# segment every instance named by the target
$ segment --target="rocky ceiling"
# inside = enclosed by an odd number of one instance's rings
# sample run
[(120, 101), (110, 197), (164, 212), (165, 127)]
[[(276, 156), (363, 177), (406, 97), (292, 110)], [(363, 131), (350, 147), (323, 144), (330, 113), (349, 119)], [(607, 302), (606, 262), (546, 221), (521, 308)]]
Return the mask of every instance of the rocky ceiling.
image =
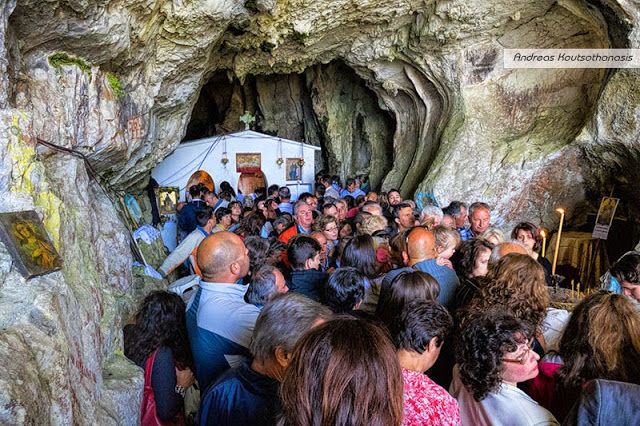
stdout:
[[(143, 290), (134, 286), (126, 231), (111, 200), (96, 183), (79, 155), (84, 155), (106, 185), (117, 191), (142, 192), (150, 169), (176, 148), (201, 110), (195, 105), (203, 93), (221, 97), (254, 90), (245, 100), (261, 117), (264, 131), (300, 136), (325, 148), (325, 163), (345, 176), (366, 166), (383, 189), (398, 187), (407, 197), (417, 191), (433, 193), (443, 205), (454, 199), (488, 201), (494, 208), (497, 225), (506, 227), (525, 218), (553, 229), (558, 220), (552, 212), (560, 203), (568, 209), (569, 224), (583, 223), (601, 196), (611, 192), (621, 198), (621, 214), (636, 219), (640, 195), (635, 186), (639, 176), (638, 112), (640, 104), (637, 70), (560, 69), (516, 70), (503, 68), (502, 53), (504, 48), (576, 48), (639, 47), (638, 4), (629, 0), (580, 1), (576, 0), (454, 0), (448, 1), (312, 0), (0, 0), (0, 148), (2, 211), (37, 209), (66, 264), (62, 271), (26, 282), (16, 271), (5, 248), (0, 245), (0, 362), (7, 367), (0, 375), (0, 423), (108, 424), (137, 415), (136, 392), (142, 377), (121, 358), (120, 330)], [(36, 144), (36, 137), (75, 151), (72, 156)], [(233, 121), (233, 108), (218, 112)]]

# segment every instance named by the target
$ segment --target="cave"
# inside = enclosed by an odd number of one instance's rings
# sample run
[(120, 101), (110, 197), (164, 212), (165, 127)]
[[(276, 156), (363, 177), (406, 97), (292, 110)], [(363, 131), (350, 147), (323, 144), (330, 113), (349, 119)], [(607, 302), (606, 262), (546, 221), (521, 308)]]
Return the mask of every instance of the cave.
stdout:
[[(59, 271), (25, 280), (6, 246), (0, 243), (0, 362), (5, 367), (1, 374), (0, 424), (137, 424), (143, 379), (141, 371), (122, 355), (122, 330), (145, 294), (168, 283), (148, 276), (136, 261), (156, 265), (165, 256), (162, 243), (142, 244), (133, 236), (137, 226), (150, 223), (149, 171), (185, 141), (240, 130), (238, 118), (246, 109), (257, 117), (255, 129), (322, 147), (322, 161), (315, 166), (344, 177), (367, 172), (375, 190), (399, 189), (405, 198), (420, 193), (433, 194), (443, 207), (453, 200), (481, 200), (491, 204), (496, 226), (508, 229), (526, 219), (549, 229), (558, 228), (557, 206), (566, 208), (565, 228), (584, 231), (591, 228), (603, 195), (621, 199), (608, 246), (612, 259), (636, 245), (640, 232), (640, 195), (636, 183), (640, 178), (639, 74), (636, 69), (506, 69), (503, 64), (504, 49), (640, 47), (639, 10), (622, 0), (514, 1), (367, 2), (185, 1), (130, 2), (66, 0), (52, 2), (2, 1), (0, 9), (0, 154), (1, 213), (35, 210), (64, 264)], [(141, 209), (138, 218), (123, 217), (126, 194), (136, 199)]]
[[(247, 75), (242, 82), (233, 76), (230, 80), (228, 70), (217, 70), (203, 86), (192, 111), (183, 142), (243, 130), (245, 125), (237, 119), (247, 110), (257, 119), (253, 128), (260, 132), (293, 140), (305, 142), (322, 148), (322, 156), (316, 165), (316, 170), (330, 170), (341, 177), (343, 181), (349, 176), (366, 174), (370, 176), (372, 185), (378, 187), (393, 163), (393, 135), (395, 131), (395, 117), (387, 110), (381, 109), (377, 96), (355, 72), (341, 61), (333, 61), (328, 64), (318, 64), (299, 73), (285, 74)], [(330, 122), (339, 124), (328, 126)]]

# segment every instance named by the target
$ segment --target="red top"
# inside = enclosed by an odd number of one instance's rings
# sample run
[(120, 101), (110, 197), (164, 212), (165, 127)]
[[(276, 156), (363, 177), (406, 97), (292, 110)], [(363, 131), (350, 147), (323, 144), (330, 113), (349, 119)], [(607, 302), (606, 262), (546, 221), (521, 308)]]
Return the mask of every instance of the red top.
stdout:
[(577, 401), (580, 395), (579, 391), (563, 389), (559, 390), (556, 385), (554, 376), (556, 372), (563, 364), (539, 362), (539, 375), (527, 383), (526, 393), (543, 407), (550, 411), (560, 423), (564, 420), (576, 401)]
[(411, 425), (453, 425), (460, 426), (461, 424), (459, 407), (457, 401), (444, 389), (431, 380), (427, 375), (409, 370), (403, 368), (404, 392), (404, 415), (402, 424), (406, 426)]

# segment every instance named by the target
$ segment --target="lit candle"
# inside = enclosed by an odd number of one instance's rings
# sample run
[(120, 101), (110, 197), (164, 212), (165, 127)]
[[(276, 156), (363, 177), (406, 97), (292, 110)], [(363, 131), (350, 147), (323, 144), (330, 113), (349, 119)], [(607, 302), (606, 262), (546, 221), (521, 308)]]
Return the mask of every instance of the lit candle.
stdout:
[(542, 247), (541, 256), (544, 257), (545, 257), (546, 249), (546, 233), (545, 231), (541, 229), (540, 232), (540, 234), (542, 238)]
[(574, 296), (575, 287), (574, 284), (574, 280), (572, 280), (571, 283), (571, 297), (573, 300)]
[(555, 210), (561, 214), (559, 226), (557, 236), (554, 255), (553, 259), (552, 268), (552, 275), (555, 275), (558, 253), (559, 249), (562, 230), (565, 212), (563, 208), (559, 208)]
[(577, 285), (577, 297), (579, 298), (581, 297), (580, 290), (580, 281)]

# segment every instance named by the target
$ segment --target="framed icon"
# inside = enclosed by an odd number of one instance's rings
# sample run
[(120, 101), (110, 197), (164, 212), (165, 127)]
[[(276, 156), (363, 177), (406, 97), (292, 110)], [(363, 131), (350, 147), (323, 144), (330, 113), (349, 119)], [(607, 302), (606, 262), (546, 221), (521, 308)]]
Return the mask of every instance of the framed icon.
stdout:
[(10, 253), (17, 268), (26, 279), (52, 272), (62, 268), (62, 260), (49, 238), (42, 222), (36, 211), (31, 210), (18, 212), (0, 213), (0, 237)]

